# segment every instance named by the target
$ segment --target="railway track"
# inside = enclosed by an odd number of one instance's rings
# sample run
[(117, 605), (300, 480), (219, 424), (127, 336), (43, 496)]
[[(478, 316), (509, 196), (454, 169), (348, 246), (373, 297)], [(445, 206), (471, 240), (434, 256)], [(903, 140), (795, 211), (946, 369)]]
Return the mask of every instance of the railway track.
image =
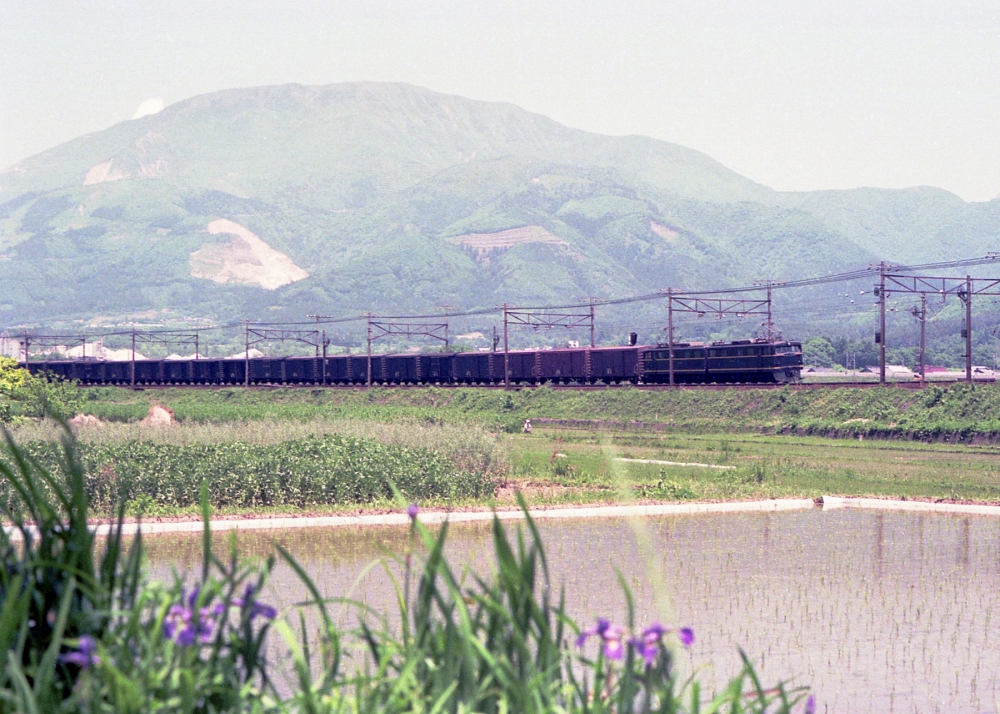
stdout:
[[(729, 390), (770, 390), (787, 388), (796, 391), (849, 388), (870, 389), (884, 386), (875, 381), (839, 381), (835, 382), (798, 382), (779, 384), (757, 383), (717, 383), (677, 385), (673, 387), (662, 384), (606, 384), (592, 385), (570, 384), (520, 384), (511, 386), (509, 390), (516, 391), (538, 389), (543, 387), (559, 391), (611, 391), (629, 389), (654, 392), (676, 390), (722, 391)], [(201, 389), (205, 390), (242, 389), (269, 391), (284, 389), (339, 390), (363, 390), (369, 388), (365, 385), (323, 385), (317, 384), (253, 384), (249, 386), (241, 384), (147, 384), (134, 386), (134, 391), (173, 389)], [(467, 388), (504, 391), (504, 385), (426, 384), (375, 384), (370, 388), (403, 390), (423, 390), (431, 387), (444, 390)], [(964, 380), (937, 380), (922, 384), (917, 381), (891, 381), (884, 384), (886, 388), (917, 390), (929, 386), (948, 386), (964, 382)], [(993, 379), (974, 380), (976, 384), (993, 383)], [(82, 387), (117, 386), (115, 385), (81, 384)], [(128, 389), (129, 385), (116, 385)]]

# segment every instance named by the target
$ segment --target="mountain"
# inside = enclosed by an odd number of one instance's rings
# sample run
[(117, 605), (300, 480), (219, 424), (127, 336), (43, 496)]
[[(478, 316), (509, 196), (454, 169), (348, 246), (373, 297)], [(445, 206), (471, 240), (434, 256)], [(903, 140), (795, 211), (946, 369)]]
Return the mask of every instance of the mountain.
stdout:
[[(910, 262), (974, 255), (999, 247), (1000, 201), (973, 205), (937, 188), (780, 193), (740, 176), (704, 154), (675, 144), (637, 136), (611, 137), (570, 128), (512, 105), (469, 100), (404, 84), (352, 83), (315, 87), (292, 85), (228, 90), (193, 98), (48, 150), (0, 173), (0, 325), (77, 320), (111, 323), (139, 314), (223, 320), (251, 316), (275, 320), (372, 311), (388, 314), (512, 304), (569, 303), (585, 297), (622, 296), (674, 286), (688, 289), (742, 285), (760, 278), (792, 278), (836, 272), (881, 259)], [(612, 315), (619, 325), (661, 321), (655, 308), (641, 306)]]

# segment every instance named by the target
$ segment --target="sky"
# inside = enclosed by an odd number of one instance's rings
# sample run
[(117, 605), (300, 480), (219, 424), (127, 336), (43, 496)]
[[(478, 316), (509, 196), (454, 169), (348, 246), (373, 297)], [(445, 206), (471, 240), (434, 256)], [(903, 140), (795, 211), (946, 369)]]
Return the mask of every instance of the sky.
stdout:
[(945, 188), (970, 201), (991, 200), (1000, 193), (1000, 1), (897, 0), (641, 1), (451, 0), (327, 0), (0, 0), (0, 168), (70, 139), (199, 94), (235, 87), (286, 83), (321, 84), (350, 81), (401, 81), (477, 99), (510, 102), (574, 127), (612, 135), (641, 134), (699, 149), (753, 180), (780, 190), (930, 185)]

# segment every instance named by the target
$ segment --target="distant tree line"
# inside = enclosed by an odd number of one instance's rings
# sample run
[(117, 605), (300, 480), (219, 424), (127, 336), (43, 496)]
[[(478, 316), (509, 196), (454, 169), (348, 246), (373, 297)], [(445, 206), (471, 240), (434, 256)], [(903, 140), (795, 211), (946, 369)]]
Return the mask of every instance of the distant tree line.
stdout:
[[(879, 365), (879, 345), (872, 340), (825, 336), (814, 336), (803, 341), (803, 364), (815, 366), (852, 369)], [(965, 364), (965, 341), (956, 335), (945, 339), (928, 340), (925, 359), (926, 365), (954, 368), (962, 368)], [(973, 364), (991, 367), (997, 366), (997, 359), (1000, 354), (1000, 341), (988, 331), (977, 335), (973, 334)], [(918, 346), (892, 347), (891, 342), (887, 345), (886, 360), (888, 364), (904, 365), (912, 369), (919, 365), (920, 354)]]

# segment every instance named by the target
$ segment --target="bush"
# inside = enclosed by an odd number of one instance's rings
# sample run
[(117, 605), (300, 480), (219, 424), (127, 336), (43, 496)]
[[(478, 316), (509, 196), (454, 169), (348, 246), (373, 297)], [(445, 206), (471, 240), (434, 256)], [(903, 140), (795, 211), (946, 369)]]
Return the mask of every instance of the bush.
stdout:
[(59, 417), (68, 418), (78, 412), (83, 400), (79, 389), (75, 383), (52, 377), (32, 375), (15, 360), (7, 357), (0, 357), (0, 423), (8, 424), (16, 422), (26, 417), (39, 418), (48, 413)]

